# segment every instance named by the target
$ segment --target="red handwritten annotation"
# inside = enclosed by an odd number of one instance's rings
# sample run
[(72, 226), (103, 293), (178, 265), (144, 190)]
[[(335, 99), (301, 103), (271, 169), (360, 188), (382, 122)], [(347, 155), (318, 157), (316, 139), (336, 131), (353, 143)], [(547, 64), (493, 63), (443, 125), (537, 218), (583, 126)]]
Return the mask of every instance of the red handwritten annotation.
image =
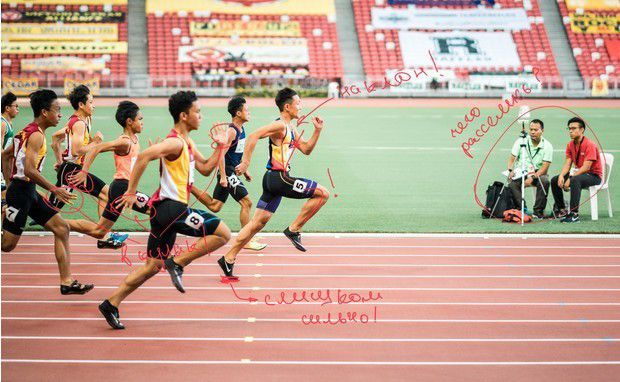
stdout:
[[(365, 80), (363, 84), (364, 89), (361, 89), (361, 85), (342, 86), (339, 93), (341, 98), (353, 95), (359, 95), (365, 90), (367, 94), (370, 94), (377, 90), (377, 86), (381, 85), (381, 81), (377, 82), (371, 81), (369, 85)], [(391, 83), (386, 74), (383, 79), (383, 86), (379, 89), (386, 89), (392, 87), (397, 87), (411, 80), (412, 76), (405, 71), (402, 70), (395, 73)], [(429, 77), (424, 68), (419, 68), (417, 69), (412, 69), (417, 80), (422, 75)], [(441, 76), (443, 76), (440, 72), (429, 49), (428, 53), (436, 72)]]
[[(495, 115), (495, 121), (492, 115), (486, 116), (486, 124), (482, 123), (479, 128), (474, 131), (475, 137), (471, 137), (461, 143), (461, 147), (465, 155), (473, 159), (471, 152), (471, 148), (483, 138), (490, 128), (496, 126), (500, 121), (523, 97), (519, 89), (514, 89), (510, 97), (503, 102), (498, 103), (499, 114)], [(463, 133), (464, 130), (482, 114), (478, 107), (474, 106), (469, 111), (469, 113), (464, 116), (464, 120), (458, 122), (455, 129), (451, 129), (451, 137), (454, 138)], [(530, 94), (533, 90), (523, 83), (521, 90), (526, 94)], [(533, 73), (537, 81), (541, 83), (538, 75), (540, 71), (539, 68), (535, 67)]]
[[(235, 297), (240, 300), (253, 303), (261, 301), (268, 306), (291, 305), (297, 303), (320, 303), (321, 307), (327, 304), (333, 304), (344, 305), (353, 303), (356, 304), (362, 304), (383, 299), (382, 293), (369, 291), (366, 297), (358, 293), (351, 293), (338, 289), (335, 291), (329, 289), (314, 291), (303, 290), (301, 291), (283, 291), (277, 296), (272, 298), (271, 294), (264, 294), (262, 298), (248, 297), (241, 297), (234, 288), (232, 284), (230, 285)], [(317, 314), (305, 314), (301, 316), (301, 322), (305, 325), (330, 324), (334, 325), (352, 323), (360, 323), (365, 324), (371, 322), (377, 323), (377, 307), (375, 306), (371, 314), (372, 320), (368, 314), (361, 314), (357, 312), (334, 313), (328, 312), (326, 316)], [(331, 319), (334, 317), (335, 321)]]

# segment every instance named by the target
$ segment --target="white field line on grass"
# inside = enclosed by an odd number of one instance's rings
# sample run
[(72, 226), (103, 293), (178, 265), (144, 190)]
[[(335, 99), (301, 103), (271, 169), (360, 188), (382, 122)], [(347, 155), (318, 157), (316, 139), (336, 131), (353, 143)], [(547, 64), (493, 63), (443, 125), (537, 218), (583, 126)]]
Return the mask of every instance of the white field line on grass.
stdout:
[(212, 341), (257, 342), (367, 342), (371, 343), (376, 342), (399, 342), (403, 343), (412, 342), (496, 342), (610, 342), (619, 342), (620, 338), (346, 338), (322, 337), (324, 338), (294, 337), (182, 337), (135, 337), (127, 336), (109, 337), (87, 336), (3, 336), (0, 338), (11, 340), (67, 340), (76, 341), (80, 340), (87, 341), (196, 341), (201, 342)]
[(187, 361), (165, 360), (129, 360), (125, 359), (113, 360), (86, 360), (82, 359), (78, 360), (48, 359), (2, 359), (2, 363), (35, 363), (66, 364), (138, 364), (149, 365), (153, 364), (176, 365), (274, 365), (278, 366), (285, 365), (318, 365), (335, 366), (339, 365), (370, 366), (543, 366), (588, 365), (620, 365), (620, 361), (541, 361), (523, 362), (519, 361), (493, 362), (426, 362), (420, 361), (410, 362), (388, 361), (297, 361), (285, 360), (259, 361), (247, 359), (235, 360), (201, 360)]
[[(546, 268), (604, 268), (609, 267), (611, 268), (620, 267), (620, 264), (392, 264), (347, 264), (309, 263), (292, 264), (282, 263), (243, 263), (239, 262), (238, 266), (260, 267), (372, 267), (407, 268), (422, 268), (427, 267), (450, 268), (479, 268), (527, 268), (531, 267)], [(126, 266), (128, 265), (119, 261), (117, 262), (71, 262), (71, 266)], [(57, 262), (2, 262), (2, 265), (42, 265), (57, 266)], [(191, 267), (218, 267), (217, 263), (193, 263)]]
[[(362, 305), (366, 306), (370, 305), (419, 306), (555, 306), (620, 306), (620, 302), (542, 302), (538, 303), (526, 302), (401, 302), (382, 302), (375, 301), (371, 302), (355, 302), (347, 303), (347, 305)], [(127, 300), (122, 304), (136, 304), (175, 305), (235, 305), (246, 304), (271, 307), (260, 301), (253, 302), (243, 301), (203, 301), (181, 300)], [(101, 304), (99, 300), (4, 300), (0, 301), (4, 304)], [(329, 303), (313, 302), (296, 302), (295, 305), (317, 305), (321, 306), (340, 305), (336, 302)]]
[[(239, 274), (238, 277), (258, 278), (265, 277), (288, 278), (452, 278), (450, 279), (459, 278), (501, 278), (499, 279), (510, 278), (520, 279), (523, 278), (531, 279), (558, 278), (563, 279), (567, 278), (574, 279), (620, 278), (620, 275), (359, 275), (337, 274), (319, 274), (315, 275), (301, 274)], [(58, 276), (58, 273), (30, 272), (2, 272), (1, 276)], [(88, 273), (78, 272), (72, 274), (78, 276), (126, 276), (128, 273)], [(213, 277), (218, 278), (222, 275), (218, 273), (209, 274), (187, 273), (182, 277)], [(163, 273), (159, 273), (154, 277), (170, 277)]]
[[(519, 323), (554, 324), (558, 323), (577, 324), (581, 325), (585, 324), (606, 323), (620, 323), (620, 320), (614, 319), (596, 319), (592, 320), (588, 319), (527, 319), (523, 320), (517, 319), (506, 319), (502, 320), (480, 319), (376, 319), (376, 322), (387, 323), (485, 323), (494, 324)], [(301, 318), (258, 318), (254, 317), (242, 318), (198, 318), (176, 317), (123, 317), (123, 321), (148, 322), (244, 322), (288, 322), (299, 323)], [(2, 317), (1, 320), (28, 321), (101, 321), (102, 317)]]

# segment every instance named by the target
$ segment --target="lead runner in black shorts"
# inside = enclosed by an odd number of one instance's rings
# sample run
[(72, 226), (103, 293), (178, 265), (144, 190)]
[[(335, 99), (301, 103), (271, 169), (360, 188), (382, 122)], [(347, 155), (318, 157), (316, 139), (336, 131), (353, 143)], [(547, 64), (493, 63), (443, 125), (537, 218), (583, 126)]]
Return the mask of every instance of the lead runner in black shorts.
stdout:
[(269, 160), (267, 164), (267, 170), (263, 178), (263, 192), (252, 220), (241, 230), (232, 247), (227, 254), (217, 261), (226, 276), (232, 277), (233, 266), (237, 255), (246, 243), (265, 226), (277, 209), (283, 197), (297, 199), (309, 199), (303, 206), (299, 215), (284, 231), (285, 235), (298, 250), (306, 251), (301, 242), (301, 229), (329, 199), (329, 192), (315, 181), (291, 176), (289, 163), (294, 151), (298, 150), (305, 155), (309, 155), (315, 147), (323, 127), (323, 120), (319, 117), (311, 118), (315, 129), (309, 140), (304, 140), (298, 132), (294, 120), (299, 118), (301, 110), (300, 105), (301, 101), (296, 92), (289, 88), (284, 88), (278, 92), (275, 101), (280, 111), (280, 117), (272, 123), (257, 130), (247, 138), (242, 161), (236, 168), (236, 172), (239, 176), (247, 171), (255, 145), (259, 139), (269, 138)]

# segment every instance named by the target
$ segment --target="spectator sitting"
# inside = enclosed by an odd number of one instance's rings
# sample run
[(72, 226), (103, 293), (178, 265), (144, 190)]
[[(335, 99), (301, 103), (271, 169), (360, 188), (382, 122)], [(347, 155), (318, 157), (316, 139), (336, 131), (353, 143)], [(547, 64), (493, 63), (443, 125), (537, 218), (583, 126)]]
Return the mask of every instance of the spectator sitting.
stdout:
[(540, 119), (535, 119), (530, 122), (529, 136), (526, 142), (525, 153), (524, 158), (521, 157), (521, 138), (517, 139), (514, 144), (508, 161), (509, 179), (508, 187), (511, 189), (516, 205), (520, 206), (522, 197), (521, 188), (522, 177), (518, 176), (514, 179), (515, 175), (515, 169), (521, 170), (521, 162), (523, 159), (527, 175), (525, 178), (525, 187), (537, 186), (533, 216), (537, 218), (544, 218), (544, 212), (547, 202), (547, 196), (549, 189), (549, 178), (547, 173), (553, 157), (553, 148), (550, 142), (543, 138), (544, 124)]
[[(551, 182), (552, 190), (555, 202), (553, 209), (555, 217), (562, 217), (562, 222), (570, 223), (579, 221), (578, 211), (580, 202), (581, 190), (601, 183), (602, 173), (602, 164), (600, 160), (599, 150), (596, 144), (584, 135), (586, 126), (584, 121), (579, 118), (575, 117), (568, 120), (568, 129), (571, 140), (567, 145), (566, 150), (566, 159), (563, 167), (559, 175), (554, 177)], [(564, 199), (563, 192), (570, 190), (570, 210), (567, 211)], [(574, 165), (575, 171), (569, 176), (571, 165)]]

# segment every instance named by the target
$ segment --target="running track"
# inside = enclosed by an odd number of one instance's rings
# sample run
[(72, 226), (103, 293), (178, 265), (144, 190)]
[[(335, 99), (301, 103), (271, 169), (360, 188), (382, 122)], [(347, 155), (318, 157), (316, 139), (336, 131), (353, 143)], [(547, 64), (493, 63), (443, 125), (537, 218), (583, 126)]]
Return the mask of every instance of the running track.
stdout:
[[(166, 272), (149, 281), (121, 306), (121, 318), (128, 329), (113, 332), (100, 316), (96, 305), (109, 295), (131, 268), (121, 262), (119, 251), (98, 251), (91, 238), (72, 237), (72, 271), (80, 281), (96, 283), (94, 291), (84, 296), (60, 296), (58, 278), (51, 237), (24, 236), (15, 252), (2, 255), (2, 380), (13, 381), (69, 380), (98, 381), (297, 381), (455, 381), (611, 381), (620, 376), (620, 239), (616, 238), (351, 237), (306, 236), (307, 254), (298, 253), (280, 236), (262, 238), (271, 246), (261, 254), (242, 252), (235, 270), (242, 280), (234, 286), (240, 298), (259, 298), (253, 303), (236, 299), (229, 285), (221, 284), (215, 256), (205, 257), (186, 269), (184, 281), (188, 293), (181, 295), (172, 286)], [(269, 293), (275, 302), (282, 292), (315, 291), (329, 289), (334, 296), (334, 304), (300, 302), (289, 305), (266, 306), (262, 298)], [(354, 312), (371, 316), (369, 323), (303, 325), (301, 315)], [(383, 299), (364, 303), (337, 304), (335, 294), (337, 290), (364, 295), (380, 293)], [(130, 244), (128, 253), (135, 266), (139, 261), (135, 253), (143, 244)], [(135, 242), (144, 243), (147, 237), (138, 235)], [(376, 306), (377, 323), (371, 318)]]

